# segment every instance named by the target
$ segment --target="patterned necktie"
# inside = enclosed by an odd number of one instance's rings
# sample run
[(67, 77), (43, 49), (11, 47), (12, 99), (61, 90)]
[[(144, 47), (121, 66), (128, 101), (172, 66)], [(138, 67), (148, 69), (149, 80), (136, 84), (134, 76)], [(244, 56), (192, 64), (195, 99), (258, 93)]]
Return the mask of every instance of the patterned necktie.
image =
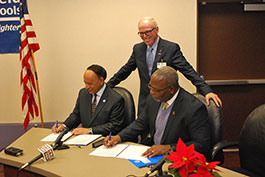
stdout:
[(97, 94), (94, 94), (94, 99), (92, 103), (91, 115), (93, 116), (94, 113), (96, 108), (97, 98)]
[(168, 105), (168, 103), (167, 102), (163, 102), (162, 110), (166, 110), (166, 109)]
[(152, 51), (153, 53), (153, 48), (151, 47), (150, 46), (149, 51), (147, 55), (146, 62), (148, 67), (149, 75), (150, 77), (151, 75), (151, 73), (153, 65), (154, 59), (153, 55)]

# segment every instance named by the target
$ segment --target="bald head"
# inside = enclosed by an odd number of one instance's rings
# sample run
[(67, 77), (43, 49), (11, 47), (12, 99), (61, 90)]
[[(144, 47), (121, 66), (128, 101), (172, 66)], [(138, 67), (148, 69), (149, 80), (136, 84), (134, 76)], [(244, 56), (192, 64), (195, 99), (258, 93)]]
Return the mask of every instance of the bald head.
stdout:
[(159, 29), (156, 22), (153, 18), (149, 17), (144, 17), (144, 18), (140, 20), (138, 24), (138, 28), (139, 32), (138, 33), (145, 44), (151, 47), (156, 41), (158, 37), (158, 35)]
[(178, 82), (178, 76), (176, 71), (172, 68), (168, 66), (165, 66), (155, 71), (152, 75), (149, 83), (148, 86), (150, 90), (150, 94), (152, 95), (153, 99), (159, 102), (165, 102), (172, 98), (175, 94), (177, 91), (179, 87)]
[(157, 23), (154, 18), (150, 17), (145, 17), (141, 19), (138, 23), (138, 28), (141, 26), (146, 25), (148, 24), (149, 25), (150, 23), (153, 28), (156, 27), (157, 27)]
[(160, 81), (165, 79), (168, 85), (172, 85), (178, 87), (179, 87), (178, 80), (178, 75), (176, 70), (169, 66), (166, 66), (162, 67), (155, 71), (152, 75), (153, 76), (158, 80)]

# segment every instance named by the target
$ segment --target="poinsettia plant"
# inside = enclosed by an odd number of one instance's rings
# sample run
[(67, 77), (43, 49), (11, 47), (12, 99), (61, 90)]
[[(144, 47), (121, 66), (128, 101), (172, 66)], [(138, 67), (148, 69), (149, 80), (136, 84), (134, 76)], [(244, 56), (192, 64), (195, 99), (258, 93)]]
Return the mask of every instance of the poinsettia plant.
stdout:
[(166, 162), (170, 163), (172, 164), (168, 167), (169, 169), (169, 173), (173, 174), (176, 177), (221, 177), (217, 171), (221, 171), (217, 169), (216, 170), (215, 166), (221, 162), (213, 162), (207, 163), (204, 155), (199, 153), (195, 151), (194, 146), (193, 144), (187, 147), (179, 137), (179, 139), (176, 148), (176, 152), (169, 152), (169, 154), (166, 158)]

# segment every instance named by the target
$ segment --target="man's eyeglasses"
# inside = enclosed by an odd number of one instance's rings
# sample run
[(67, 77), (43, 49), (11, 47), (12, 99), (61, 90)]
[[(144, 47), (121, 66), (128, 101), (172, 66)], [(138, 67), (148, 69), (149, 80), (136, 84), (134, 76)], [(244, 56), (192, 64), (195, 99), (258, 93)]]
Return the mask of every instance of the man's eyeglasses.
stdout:
[(157, 27), (155, 27), (150, 30), (144, 32), (140, 32), (136, 33), (140, 36), (143, 36), (145, 34), (146, 35), (150, 35), (150, 33)]
[(154, 92), (158, 93), (163, 91), (171, 87), (171, 85), (167, 86), (166, 88), (160, 89), (155, 89), (149, 84), (148, 83), (148, 88)]

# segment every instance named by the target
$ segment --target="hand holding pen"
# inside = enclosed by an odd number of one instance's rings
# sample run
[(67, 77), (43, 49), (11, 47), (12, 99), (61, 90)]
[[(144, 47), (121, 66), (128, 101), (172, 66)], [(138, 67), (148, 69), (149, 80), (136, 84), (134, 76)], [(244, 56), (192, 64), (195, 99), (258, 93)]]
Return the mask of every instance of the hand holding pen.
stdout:
[(112, 132), (110, 132), (108, 138), (108, 143), (111, 139), (111, 136)]
[(104, 142), (104, 146), (109, 147), (111, 147), (115, 145), (120, 142), (121, 142), (121, 139), (119, 135), (113, 136), (112, 137), (110, 132), (109, 136), (105, 137)]
[(63, 124), (59, 124), (57, 120), (56, 123), (53, 125), (52, 130), (53, 133), (58, 133), (62, 131), (64, 127), (64, 125)]

